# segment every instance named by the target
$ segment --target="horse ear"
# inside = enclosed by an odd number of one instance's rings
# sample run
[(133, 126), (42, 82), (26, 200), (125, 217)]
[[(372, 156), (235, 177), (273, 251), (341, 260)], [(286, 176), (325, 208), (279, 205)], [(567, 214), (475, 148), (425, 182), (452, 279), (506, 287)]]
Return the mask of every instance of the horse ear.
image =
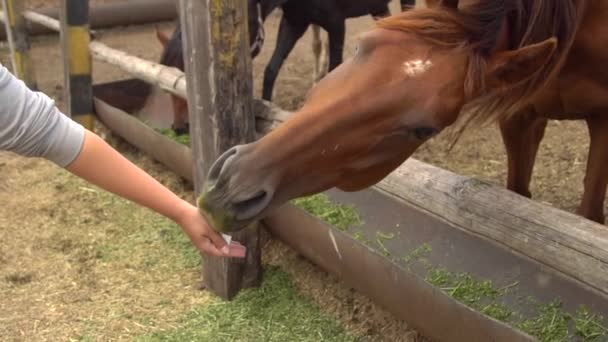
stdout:
[(541, 69), (543, 65), (547, 64), (554, 53), (557, 46), (557, 39), (553, 37), (541, 42), (526, 46), (517, 50), (498, 52), (490, 58), (487, 64), (487, 84), (493, 88), (506, 88), (527, 80), (533, 76), (537, 70)]
[(157, 24), (155, 27), (157, 38), (161, 43), (163, 47), (166, 47), (168, 43), (169, 39), (159, 28)]

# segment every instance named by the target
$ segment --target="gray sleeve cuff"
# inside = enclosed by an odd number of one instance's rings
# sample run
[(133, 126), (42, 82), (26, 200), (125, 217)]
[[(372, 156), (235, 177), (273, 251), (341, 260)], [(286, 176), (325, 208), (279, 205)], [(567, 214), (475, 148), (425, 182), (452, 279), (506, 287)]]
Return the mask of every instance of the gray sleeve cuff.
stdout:
[(55, 114), (61, 117), (58, 121), (63, 121), (57, 123), (58, 129), (49, 131), (53, 136), (48, 139), (49, 143), (48, 147), (41, 156), (53, 162), (62, 167), (65, 167), (72, 163), (80, 153), (84, 144), (85, 132), (84, 127), (62, 114), (58, 112)]

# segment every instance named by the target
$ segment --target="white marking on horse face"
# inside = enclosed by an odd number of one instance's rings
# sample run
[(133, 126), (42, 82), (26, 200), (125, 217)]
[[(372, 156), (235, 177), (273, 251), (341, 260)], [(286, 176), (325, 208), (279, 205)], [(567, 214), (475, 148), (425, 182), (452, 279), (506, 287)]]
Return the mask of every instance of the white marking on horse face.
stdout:
[(424, 73), (434, 64), (429, 60), (412, 60), (408, 61), (405, 61), (402, 66), (404, 73), (410, 77), (415, 77), (420, 75)]

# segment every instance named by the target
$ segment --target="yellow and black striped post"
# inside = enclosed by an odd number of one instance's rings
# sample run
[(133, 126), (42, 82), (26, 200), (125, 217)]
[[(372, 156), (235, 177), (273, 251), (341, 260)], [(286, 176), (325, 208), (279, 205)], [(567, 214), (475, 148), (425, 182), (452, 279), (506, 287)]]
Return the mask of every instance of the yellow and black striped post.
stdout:
[(92, 130), (94, 125), (92, 83), (92, 66), (91, 57), (89, 49), (90, 38), (89, 25), (89, 0), (61, 0), (61, 9), (60, 13), (61, 23), (61, 36), (64, 62), (65, 78), (65, 87), (67, 114), (88, 129)]
[(5, 25), (9, 44), (11, 52), (11, 56), (14, 75), (22, 80), (33, 90), (37, 90), (36, 79), (32, 60), (29, 53), (30, 45), (25, 19), (22, 14), (24, 9), (24, 0), (3, 0), (3, 8), (5, 15)]

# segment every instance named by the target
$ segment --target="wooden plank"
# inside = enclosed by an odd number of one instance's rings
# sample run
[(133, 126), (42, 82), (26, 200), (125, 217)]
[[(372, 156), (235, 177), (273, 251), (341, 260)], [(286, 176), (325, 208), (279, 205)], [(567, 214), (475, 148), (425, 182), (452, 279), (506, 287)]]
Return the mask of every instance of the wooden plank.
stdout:
[[(180, 0), (180, 11), (185, 57), (185, 67), (188, 80), (188, 100), (193, 151), (195, 188), (196, 193), (200, 193), (212, 162), (223, 152), (234, 145), (252, 141), (255, 137), (255, 124), (252, 112), (252, 79), (247, 28), (247, 3), (243, 0)], [(255, 226), (233, 235), (234, 239), (246, 245), (248, 250), (245, 262), (221, 258), (205, 257), (203, 271), (203, 285), (224, 299), (232, 299), (242, 288), (259, 285), (261, 270), (259, 228)]]
[[(182, 98), (187, 99), (187, 87), (185, 75), (181, 70), (173, 67), (168, 67), (157, 63), (151, 62), (110, 47), (100, 42), (92, 41), (89, 45), (91, 56), (96, 60), (116, 66), (136, 77)], [(33, 11), (25, 11), (23, 15), (27, 19), (53, 30), (60, 31), (61, 27), (60, 21)]]
[(33, 22), (46, 27), (54, 31), (58, 32), (62, 29), (59, 21), (51, 17), (32, 11), (26, 11), (22, 14), (28, 21)]
[(60, 4), (61, 32), (60, 32), (64, 64), (65, 97), (66, 101), (67, 113), (72, 119), (80, 123), (87, 129), (92, 130), (94, 125), (92, 88), (91, 59), (89, 48), (90, 37), (89, 28), (89, 0), (61, 0)]
[(90, 48), (92, 56), (95, 60), (101, 61), (118, 67), (136, 77), (182, 98), (187, 98), (187, 82), (184, 73), (178, 69), (173, 67), (169, 67), (133, 56), (122, 51), (111, 48), (100, 42), (90, 42)]
[(30, 54), (30, 43), (26, 26), (26, 22), (23, 16), (24, 8), (24, 2), (21, 0), (3, 0), (3, 20), (5, 24), (5, 29), (8, 34), (8, 42), (11, 53), (12, 67), (14, 75), (23, 81), (30, 89), (37, 90), (36, 78), (33, 63)]
[[(172, 21), (177, 18), (177, 6), (175, 0), (125, 0), (99, 4), (90, 6), (90, 25), (91, 29), (98, 29), (109, 28), (119, 26), (138, 25), (161, 22)], [(55, 30), (45, 25), (41, 25), (37, 22), (27, 24), (27, 30), (30, 36), (50, 34)], [(36, 12), (54, 19), (59, 19), (59, 11), (57, 7), (49, 8), (37, 9)], [(4, 27), (0, 27), (0, 40), (6, 39), (6, 33)], [(24, 2), (22, 0), (11, 0), (16, 1)]]
[(588, 220), (576, 215), (525, 198), (503, 188), (450, 172), (411, 158), (377, 185), (378, 189), (411, 206), (451, 224), (470, 234), (482, 237), (514, 252), (532, 259), (578, 281), (605, 296), (608, 295), (608, 240), (607, 227)]

